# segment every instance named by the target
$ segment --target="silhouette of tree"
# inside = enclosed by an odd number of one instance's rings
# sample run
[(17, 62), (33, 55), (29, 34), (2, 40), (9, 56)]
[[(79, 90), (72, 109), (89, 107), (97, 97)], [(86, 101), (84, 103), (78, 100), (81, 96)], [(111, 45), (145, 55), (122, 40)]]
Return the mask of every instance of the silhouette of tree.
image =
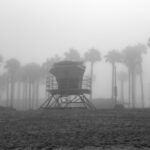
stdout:
[(28, 94), (28, 99), (26, 94), (25, 98), (26, 97), (29, 101), (28, 104), (28, 108), (31, 109), (35, 106), (34, 104), (35, 102), (37, 107), (38, 103), (39, 95), (38, 97), (39, 89), (39, 83), (41, 76), (41, 69), (39, 64), (35, 63), (31, 63), (27, 64), (24, 68), (24, 78), (25, 82), (28, 82), (25, 85), (25, 90), (28, 90), (24, 93), (27, 94)]
[(122, 61), (122, 57), (121, 53), (116, 50), (113, 50), (109, 51), (105, 57), (106, 62), (108, 62), (112, 64), (112, 100), (115, 101), (115, 106), (117, 103), (117, 90), (116, 75), (116, 63), (121, 62)]
[(8, 76), (8, 72), (4, 72), (0, 77), (0, 86), (3, 91), (5, 89), (4, 93), (5, 91), (6, 95), (5, 93), (6, 100), (5, 98), (6, 103), (5, 106), (8, 107), (9, 105), (9, 81), (7, 80), (9, 80)]
[(121, 88), (120, 92), (122, 104), (125, 104), (124, 97), (124, 83), (128, 78), (128, 74), (126, 72), (122, 71), (121, 71), (119, 72), (118, 73), (118, 79), (120, 82), (120, 88)]
[(136, 84), (137, 76), (139, 76), (140, 83), (141, 95), (142, 108), (144, 108), (144, 104), (145, 106), (144, 101), (144, 90), (143, 86), (144, 88), (143, 81), (143, 73), (142, 64), (140, 64), (136, 67), (135, 72), (135, 87), (134, 85), (135, 89), (135, 96), (136, 94)]
[[(0, 80), (1, 82), (0, 82), (0, 89), (1, 89), (0, 92), (1, 92), (1, 90), (3, 90), (3, 83), (5, 83), (3, 82), (2, 76), (0, 76)], [(1, 65), (2, 62), (3, 62), (3, 58), (2, 55), (0, 55), (0, 65)], [(1, 99), (1, 96), (0, 99)], [(0, 66), (1, 67), (1, 66)]]
[(37, 108), (39, 104), (39, 91), (40, 81), (42, 77), (41, 66), (39, 64), (35, 63), (33, 64), (32, 64), (34, 68), (33, 69), (33, 73), (34, 79), (32, 81), (33, 95), (32, 93), (33, 97), (32, 98), (33, 102), (32, 107), (36, 106), (35, 107)]
[(16, 89), (17, 99), (16, 98), (17, 102), (17, 107), (20, 108), (22, 103), (22, 97), (23, 89), (22, 91), (23, 77), (23, 66), (21, 66), (18, 70), (16, 74), (16, 78), (15, 76), (16, 80), (16, 87), (15, 85)]
[(5, 65), (5, 69), (6, 67), (10, 77), (11, 93), (10, 98), (11, 98), (10, 101), (10, 107), (14, 108), (13, 107), (14, 99), (15, 82), (16, 78), (15, 78), (18, 71), (20, 67), (20, 63), (17, 59), (13, 58), (12, 58), (8, 60), (7, 60)]
[(61, 61), (61, 57), (60, 57), (57, 55), (56, 55), (52, 57), (47, 59), (42, 65), (41, 68), (42, 76), (41, 74), (42, 78), (41, 81), (43, 81), (41, 82), (45, 84), (47, 79), (50, 75), (50, 70), (52, 67), (54, 63)]
[(49, 73), (50, 69), (53, 65), (55, 63), (61, 60), (61, 57), (57, 55), (55, 55), (55, 56), (47, 59), (46, 62), (44, 62), (42, 66), (43, 74), (44, 79), (48, 73)]
[(22, 97), (23, 103), (22, 101), (23, 107), (23, 109), (27, 109), (28, 108), (27, 104), (28, 106), (28, 64), (24, 66), (20, 69), (20, 73), (22, 84), (23, 84), (22, 87)]
[(91, 93), (90, 98), (92, 101), (92, 89), (93, 77), (93, 73), (94, 65), (97, 61), (101, 61), (101, 54), (97, 49), (93, 48), (89, 49), (86, 53), (85, 51), (84, 57), (85, 61), (90, 62), (91, 66), (91, 74), (90, 72), (91, 76), (90, 74), (91, 78), (91, 87), (90, 90), (91, 88)]
[(2, 100), (3, 94), (6, 89), (6, 78), (5, 74), (1, 74), (0, 77), (0, 102)]
[[(138, 44), (134, 46), (127, 46), (123, 51), (123, 61), (128, 68), (129, 76), (129, 103), (130, 101), (130, 97), (132, 97), (132, 106), (135, 107), (135, 91), (136, 77), (136, 73), (137, 67), (143, 68), (142, 67), (142, 54), (146, 53), (146, 47), (142, 44)], [(143, 100), (141, 101), (144, 101), (143, 84), (142, 69), (140, 69), (141, 71), (140, 75), (141, 81), (141, 86), (142, 96), (143, 94), (142, 98)]]
[(69, 49), (69, 52), (65, 52), (64, 54), (65, 56), (65, 60), (76, 61), (81, 61), (81, 57), (79, 52), (75, 49), (71, 49), (73, 48)]

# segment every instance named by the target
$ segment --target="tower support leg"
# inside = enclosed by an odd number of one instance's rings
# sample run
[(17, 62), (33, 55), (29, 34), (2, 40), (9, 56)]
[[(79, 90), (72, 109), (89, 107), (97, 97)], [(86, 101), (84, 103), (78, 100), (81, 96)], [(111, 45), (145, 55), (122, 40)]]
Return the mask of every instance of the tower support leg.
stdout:
[(79, 95), (73, 95), (76, 97), (72, 97), (72, 99), (70, 98), (69, 100), (68, 98), (70, 95), (67, 97), (65, 96), (64, 98), (62, 95), (58, 95), (59, 94), (55, 95), (50, 95), (47, 99), (41, 106), (40, 108), (63, 108), (61, 107), (66, 108), (68, 108), (70, 104), (79, 104), (79, 103), (83, 105), (83, 107), (87, 108), (88, 109), (95, 110), (96, 108), (89, 100), (86, 96), (86, 95), (83, 94)]
[(42, 104), (40, 108), (47, 108), (52, 100), (53, 96), (54, 95), (49, 95), (51, 96), (48, 96), (47, 100)]
[(85, 95), (81, 95), (79, 96), (85, 107), (88, 109), (96, 110), (96, 108), (88, 99)]

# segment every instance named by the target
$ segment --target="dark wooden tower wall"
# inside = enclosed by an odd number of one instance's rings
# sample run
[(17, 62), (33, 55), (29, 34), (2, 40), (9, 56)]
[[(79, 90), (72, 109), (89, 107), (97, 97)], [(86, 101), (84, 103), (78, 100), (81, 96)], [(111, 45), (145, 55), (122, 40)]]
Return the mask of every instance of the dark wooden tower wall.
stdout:
[(53, 67), (50, 72), (56, 77), (56, 80), (58, 84), (58, 88), (64, 90), (70, 89), (68, 90), (72, 89), (76, 89), (81, 88), (83, 77), (85, 69), (85, 67), (82, 62), (63, 61), (62, 62), (56, 63)]

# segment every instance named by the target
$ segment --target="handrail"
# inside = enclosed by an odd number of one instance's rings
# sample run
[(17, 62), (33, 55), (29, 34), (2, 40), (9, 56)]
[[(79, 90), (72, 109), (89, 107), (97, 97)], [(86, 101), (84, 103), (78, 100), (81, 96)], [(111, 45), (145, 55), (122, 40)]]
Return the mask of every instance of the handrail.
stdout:
[[(64, 79), (64, 83), (63, 85), (63, 81), (62, 79), (61, 87), (57, 87), (59, 86), (57, 82), (55, 77), (53, 75), (49, 75), (48, 77), (47, 75), (46, 82), (46, 89), (47, 91), (51, 90), (55, 90), (60, 89), (58, 90), (63, 90), (64, 86), (66, 88), (64, 89), (70, 90), (75, 89), (72, 87), (73, 81), (65, 80)], [(79, 83), (78, 84), (77, 89), (90, 89), (91, 85), (91, 78), (87, 76), (84, 76), (82, 80), (77, 82)]]

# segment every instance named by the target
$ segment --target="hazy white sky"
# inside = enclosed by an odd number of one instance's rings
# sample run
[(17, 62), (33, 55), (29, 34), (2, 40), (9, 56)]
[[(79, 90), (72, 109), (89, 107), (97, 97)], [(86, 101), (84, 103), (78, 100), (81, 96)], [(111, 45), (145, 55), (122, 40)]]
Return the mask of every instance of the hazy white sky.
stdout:
[(41, 63), (48, 57), (50, 57), (55, 54), (62, 54), (70, 48), (75, 48), (79, 50), (82, 54), (89, 48), (94, 47), (98, 49), (104, 55), (110, 50), (115, 48), (120, 50), (126, 46), (130, 44), (135, 44), (139, 42), (146, 43), (147, 39), (150, 35), (150, 0), (0, 0), (0, 52), (6, 60), (11, 57), (16, 57), (24, 63), (31, 61), (39, 62)]

